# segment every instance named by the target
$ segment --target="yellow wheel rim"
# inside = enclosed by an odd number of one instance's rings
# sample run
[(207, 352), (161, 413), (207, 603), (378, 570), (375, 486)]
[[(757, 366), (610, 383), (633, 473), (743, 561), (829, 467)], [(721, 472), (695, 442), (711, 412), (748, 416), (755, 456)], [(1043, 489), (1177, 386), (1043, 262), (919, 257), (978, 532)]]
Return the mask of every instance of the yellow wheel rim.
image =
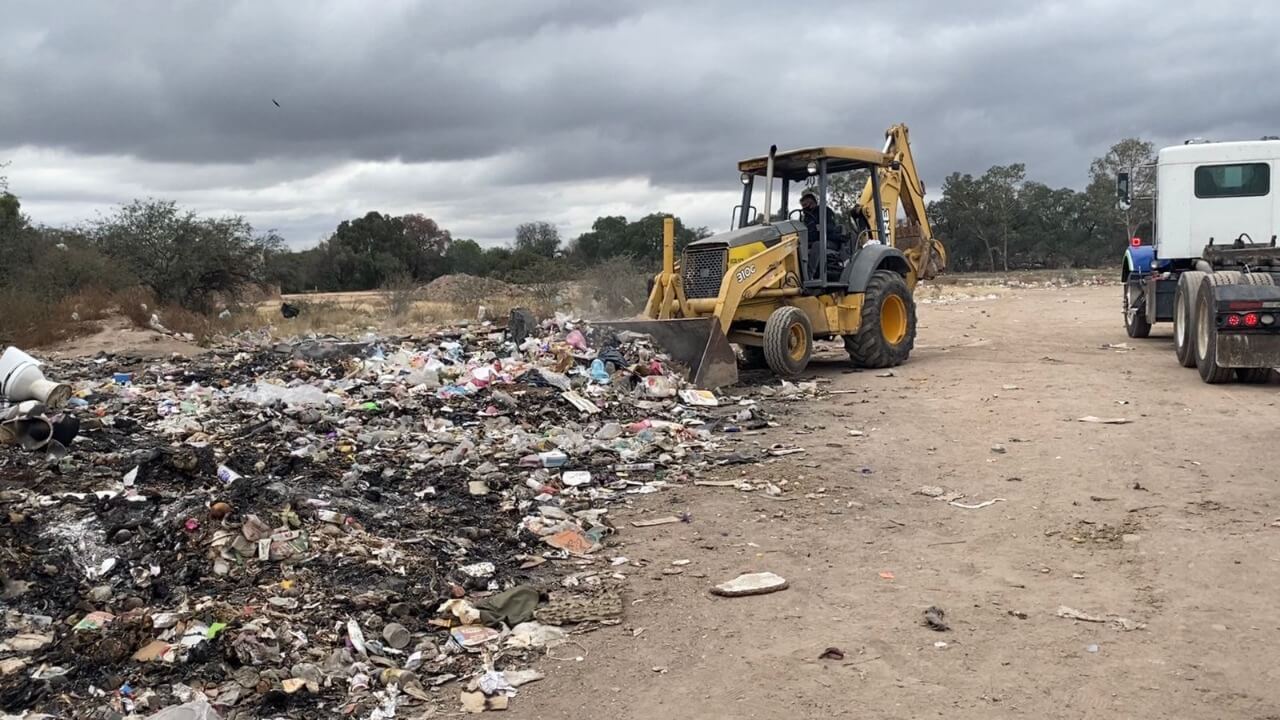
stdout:
[(880, 310), (880, 322), (882, 335), (886, 342), (892, 345), (900, 343), (906, 335), (908, 330), (908, 318), (906, 306), (902, 298), (896, 295), (890, 294), (883, 299)]
[(807, 341), (805, 329), (801, 324), (797, 323), (790, 327), (788, 337), (788, 353), (791, 359), (795, 361), (800, 361), (805, 358)]

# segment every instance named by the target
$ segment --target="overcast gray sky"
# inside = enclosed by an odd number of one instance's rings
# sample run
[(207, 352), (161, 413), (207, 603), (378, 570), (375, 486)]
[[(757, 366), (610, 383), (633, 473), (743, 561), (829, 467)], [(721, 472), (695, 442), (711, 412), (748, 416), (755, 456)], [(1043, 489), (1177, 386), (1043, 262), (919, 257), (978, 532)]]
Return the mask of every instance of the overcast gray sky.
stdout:
[(459, 236), (505, 243), (519, 222), (548, 219), (570, 239), (601, 215), (668, 211), (716, 230), (726, 225), (737, 194), (736, 160), (766, 151), (769, 145), (880, 144), (887, 125), (905, 121), (929, 188), (953, 171), (979, 173), (995, 163), (1026, 162), (1030, 177), (1055, 185), (1082, 186), (1090, 160), (1122, 137), (1137, 135), (1165, 144), (1193, 136), (1240, 140), (1280, 133), (1280, 3), (1234, 1), (897, 0), (893, 2), (590, 2), (571, 0), (472, 2), (63, 2), (8, 0), (0, 22), (0, 162), (31, 218), (47, 224), (75, 223), (136, 197), (170, 198), (201, 212), (244, 214), (257, 228), (277, 228), (296, 248), (316, 243), (342, 219), (372, 211), (425, 213)]

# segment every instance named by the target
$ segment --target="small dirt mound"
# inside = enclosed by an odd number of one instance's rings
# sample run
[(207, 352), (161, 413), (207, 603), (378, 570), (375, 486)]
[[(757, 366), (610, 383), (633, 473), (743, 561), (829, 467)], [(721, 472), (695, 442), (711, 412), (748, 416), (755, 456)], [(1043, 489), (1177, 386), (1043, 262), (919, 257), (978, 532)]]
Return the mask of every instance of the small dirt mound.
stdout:
[(472, 302), (500, 296), (509, 296), (518, 291), (515, 286), (499, 280), (463, 274), (453, 274), (439, 277), (427, 284), (424, 289), (427, 298), (431, 300), (454, 303)]

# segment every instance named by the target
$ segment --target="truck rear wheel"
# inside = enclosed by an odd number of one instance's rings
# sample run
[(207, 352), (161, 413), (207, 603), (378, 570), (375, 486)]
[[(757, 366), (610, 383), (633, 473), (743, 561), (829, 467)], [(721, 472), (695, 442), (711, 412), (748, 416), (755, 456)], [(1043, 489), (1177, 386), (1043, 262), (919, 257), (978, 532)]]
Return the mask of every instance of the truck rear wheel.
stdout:
[(1199, 271), (1190, 271), (1180, 274), (1175, 294), (1174, 327), (1175, 354), (1182, 367), (1191, 368), (1196, 366), (1195, 347), (1195, 330), (1193, 321), (1196, 299), (1202, 280), (1206, 273)]
[(1227, 382), (1234, 376), (1234, 368), (1219, 366), (1216, 355), (1217, 331), (1215, 288), (1222, 285), (1235, 284), (1240, 280), (1240, 273), (1232, 271), (1210, 273), (1203, 278), (1196, 301), (1194, 317), (1196, 366), (1203, 381), (1212, 384)]
[(913, 298), (902, 276), (890, 270), (877, 270), (872, 276), (865, 291), (857, 333), (843, 336), (845, 346), (854, 365), (867, 368), (883, 368), (896, 366), (906, 361), (913, 347), (916, 334), (916, 309)]
[(1274, 286), (1275, 283), (1272, 275), (1266, 273), (1254, 272), (1242, 273), (1240, 284), (1260, 286)]
[(806, 314), (797, 307), (785, 306), (777, 309), (771, 314), (766, 323), (763, 339), (763, 352), (769, 368), (780, 377), (794, 378), (804, 371), (810, 361), (813, 345), (811, 324)]

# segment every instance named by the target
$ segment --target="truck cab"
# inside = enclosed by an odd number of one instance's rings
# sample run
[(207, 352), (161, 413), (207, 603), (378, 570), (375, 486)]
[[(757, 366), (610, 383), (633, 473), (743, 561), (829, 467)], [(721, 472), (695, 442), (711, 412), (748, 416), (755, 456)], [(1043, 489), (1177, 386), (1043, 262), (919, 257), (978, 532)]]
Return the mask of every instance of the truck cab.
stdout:
[[(1245, 342), (1231, 339), (1245, 316), (1233, 319), (1229, 313), (1214, 313), (1212, 333), (1196, 327), (1197, 300), (1204, 286), (1214, 298), (1239, 294), (1229, 286), (1273, 287), (1280, 273), (1280, 252), (1275, 245), (1280, 223), (1280, 193), (1273, 189), (1273, 178), (1280, 167), (1280, 141), (1271, 138), (1255, 141), (1213, 143), (1194, 141), (1160, 150), (1154, 167), (1136, 168), (1132, 172), (1155, 172), (1154, 193), (1149, 197), (1133, 199), (1130, 188), (1131, 173), (1121, 173), (1117, 180), (1118, 197), (1122, 207), (1135, 202), (1154, 202), (1153, 225), (1148, 244), (1135, 237), (1125, 254), (1123, 270), (1125, 326), (1130, 338), (1148, 337), (1152, 324), (1172, 321), (1179, 360), (1187, 367), (1194, 365), (1197, 331), (1204, 345), (1213, 342), (1225, 364), (1218, 368), (1257, 369), (1250, 376), (1258, 379), (1274, 365), (1280, 365), (1280, 323), (1273, 329), (1256, 327), (1258, 336)], [(1275, 294), (1276, 309), (1280, 310), (1280, 290), (1250, 291), (1259, 297), (1249, 301), (1272, 306), (1265, 296)], [(1209, 372), (1212, 377), (1222, 378), (1225, 372)], [(1265, 349), (1276, 344), (1274, 357)]]

